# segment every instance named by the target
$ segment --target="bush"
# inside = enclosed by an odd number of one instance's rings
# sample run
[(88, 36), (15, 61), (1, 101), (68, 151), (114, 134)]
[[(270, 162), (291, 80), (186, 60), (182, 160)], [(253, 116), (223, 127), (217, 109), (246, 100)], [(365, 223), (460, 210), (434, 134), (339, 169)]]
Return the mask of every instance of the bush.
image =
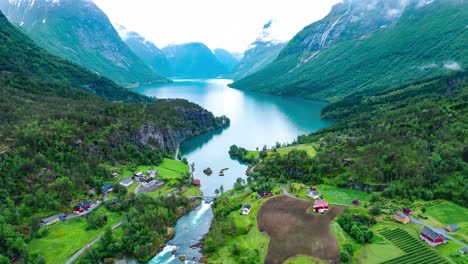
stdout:
[(350, 259), (350, 254), (346, 251), (341, 251), (340, 254), (340, 259), (342, 263), (349, 263)]

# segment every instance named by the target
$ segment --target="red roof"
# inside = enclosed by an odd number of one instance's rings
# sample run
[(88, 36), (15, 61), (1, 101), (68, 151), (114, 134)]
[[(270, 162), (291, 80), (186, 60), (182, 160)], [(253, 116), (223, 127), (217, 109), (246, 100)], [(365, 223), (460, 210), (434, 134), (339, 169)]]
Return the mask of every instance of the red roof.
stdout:
[(199, 179), (195, 179), (194, 182), (195, 185), (200, 185), (201, 183)]
[(329, 207), (329, 203), (325, 201), (321, 200), (315, 200), (314, 203), (314, 208), (327, 208)]

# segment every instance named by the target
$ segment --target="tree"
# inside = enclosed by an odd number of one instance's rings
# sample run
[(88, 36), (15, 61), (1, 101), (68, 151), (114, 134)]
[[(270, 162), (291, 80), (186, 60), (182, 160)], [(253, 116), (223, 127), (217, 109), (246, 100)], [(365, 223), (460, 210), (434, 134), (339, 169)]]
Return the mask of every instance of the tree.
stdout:
[(40, 228), (40, 221), (38, 216), (34, 215), (31, 219), (31, 235), (32, 237), (36, 237), (38, 236), (38, 232)]
[(239, 256), (241, 252), (240, 248), (237, 242), (234, 242), (232, 246), (231, 247), (231, 251), (232, 255), (237, 256)]
[(215, 191), (214, 191), (217, 197), (220, 193), (219, 189), (215, 189)]
[(222, 196), (224, 193), (224, 187), (222, 184), (219, 189), (221, 193)]
[(340, 259), (342, 263), (348, 263), (350, 260), (350, 256), (348, 252), (346, 251), (341, 251), (340, 254)]

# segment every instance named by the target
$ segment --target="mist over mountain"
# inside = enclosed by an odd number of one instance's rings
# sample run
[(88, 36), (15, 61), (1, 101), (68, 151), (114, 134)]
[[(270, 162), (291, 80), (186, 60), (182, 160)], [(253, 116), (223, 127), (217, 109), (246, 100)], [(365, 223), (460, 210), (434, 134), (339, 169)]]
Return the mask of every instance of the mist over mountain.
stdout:
[(255, 41), (249, 45), (242, 58), (239, 62), (237, 66), (232, 70), (231, 78), (237, 80), (247, 76), (256, 72), (262, 69), (272, 62), (274, 61), (286, 44), (276, 39), (274, 35), (274, 21), (268, 21), (263, 27), (259, 35)]
[(466, 41), (468, 37), (466, 27), (468, 23), (468, 5), (465, 1), (419, 0), (393, 0), (389, 1), (377, 0), (348, 0), (334, 6), (329, 14), (325, 18), (310, 25), (296, 35), (281, 52), (276, 60), (265, 69), (233, 84), (233, 87), (283, 95), (296, 95), (333, 101), (355, 92), (370, 89), (376, 89), (438, 75), (451, 70), (460, 70), (467, 66), (468, 58)]

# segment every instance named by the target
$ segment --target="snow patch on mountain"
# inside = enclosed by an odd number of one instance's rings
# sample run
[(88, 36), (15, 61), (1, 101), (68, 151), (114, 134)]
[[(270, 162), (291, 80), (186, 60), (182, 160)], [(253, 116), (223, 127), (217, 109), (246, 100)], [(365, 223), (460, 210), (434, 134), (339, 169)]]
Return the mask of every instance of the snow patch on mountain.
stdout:
[(256, 39), (256, 41), (249, 45), (250, 46), (246, 49), (249, 50), (254, 49), (260, 45), (268, 47), (274, 45), (278, 44), (283, 43), (277, 36), (279, 36), (279, 28), (275, 25), (278, 23), (274, 20), (269, 20), (263, 27), (261, 32)]

